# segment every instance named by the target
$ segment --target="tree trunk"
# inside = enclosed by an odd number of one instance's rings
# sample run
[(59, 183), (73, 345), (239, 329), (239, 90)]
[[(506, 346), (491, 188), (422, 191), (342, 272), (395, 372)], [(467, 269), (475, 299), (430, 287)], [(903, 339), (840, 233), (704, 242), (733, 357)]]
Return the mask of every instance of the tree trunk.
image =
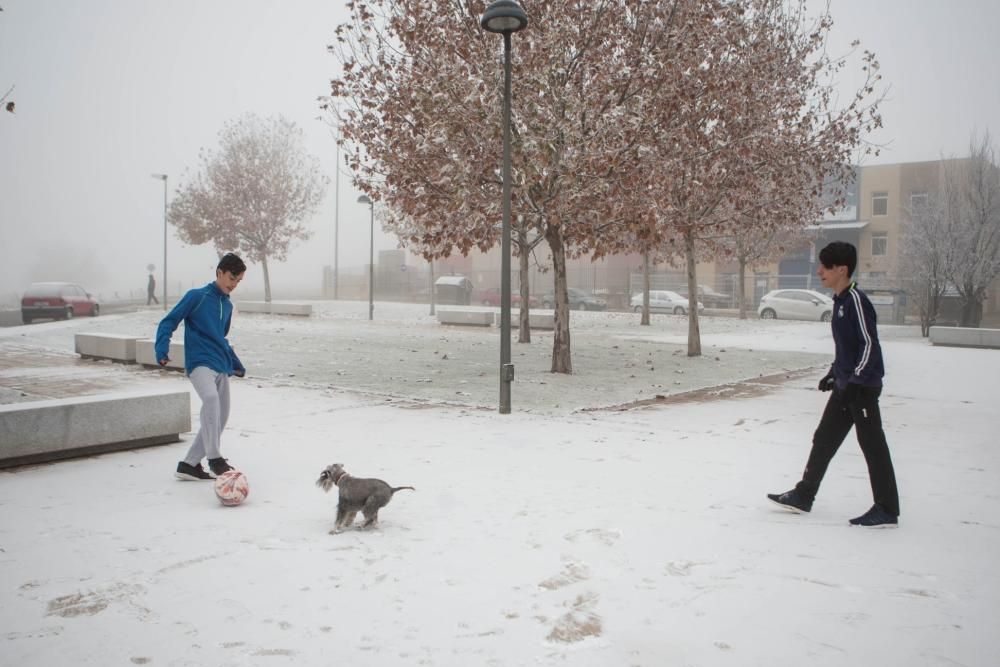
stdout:
[(530, 306), (529, 262), (527, 230), (521, 223), (517, 228), (517, 241), (519, 249), (519, 272), (520, 298), (518, 343), (531, 343), (529, 322)]
[(570, 313), (568, 299), (565, 249), (560, 226), (549, 224), (546, 229), (546, 239), (549, 244), (553, 261), (555, 309), (554, 335), (551, 372), (571, 374), (572, 370), (569, 318)]
[(269, 277), (269, 272), (266, 254), (262, 259), (261, 263), (263, 271), (265, 290), (265, 303), (271, 303), (271, 291)]
[(745, 290), (746, 280), (746, 257), (739, 257), (738, 288), (738, 297), (739, 319), (743, 320), (747, 320), (746, 288)]
[(643, 253), (643, 300), (642, 313), (640, 325), (650, 325), (649, 301), (650, 297), (650, 263), (648, 250)]
[(684, 232), (685, 250), (687, 262), (688, 294), (689, 301), (688, 316), (689, 320), (688, 335), (688, 357), (701, 356), (701, 346), (697, 302), (698, 304), (698, 294), (696, 272), (695, 247), (695, 239), (693, 230), (689, 228)]
[(429, 273), (430, 277), (429, 288), (429, 293), (430, 307), (429, 314), (434, 317), (435, 313), (435, 284), (433, 260), (429, 260)]

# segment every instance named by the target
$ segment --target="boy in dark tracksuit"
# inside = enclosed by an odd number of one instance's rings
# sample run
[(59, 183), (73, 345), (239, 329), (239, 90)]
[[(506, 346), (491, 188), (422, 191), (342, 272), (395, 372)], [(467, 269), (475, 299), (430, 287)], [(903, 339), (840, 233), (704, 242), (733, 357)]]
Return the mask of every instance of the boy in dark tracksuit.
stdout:
[(881, 393), (884, 368), (876, 326), (876, 314), (870, 301), (851, 279), (857, 263), (857, 250), (847, 242), (832, 242), (819, 253), (820, 265), (817, 272), (823, 284), (835, 291), (832, 330), (835, 346), (835, 358), (830, 370), (819, 382), (819, 390), (832, 392), (814, 437), (811, 451), (801, 480), (794, 489), (782, 494), (768, 494), (769, 499), (787, 509), (808, 513), (830, 462), (853, 425), (866, 460), (875, 504), (863, 515), (850, 520), (850, 524), (868, 527), (897, 527), (900, 510), (893, 466), (882, 426), (878, 400)]
[(244, 377), (245, 369), (227, 340), (233, 309), (229, 296), (242, 279), (246, 269), (244, 262), (236, 254), (228, 253), (220, 260), (216, 272), (216, 280), (200, 288), (190, 290), (162, 320), (158, 326), (155, 343), (155, 352), (158, 362), (165, 366), (169, 361), (168, 353), (171, 336), (181, 322), (185, 323), (184, 336), (185, 370), (202, 402), (199, 431), (184, 459), (177, 464), (176, 476), (183, 480), (210, 480), (214, 477), (202, 467), (201, 460), (206, 457), (211, 472), (216, 476), (233, 469), (221, 454), (221, 435), (229, 416), (229, 375)]

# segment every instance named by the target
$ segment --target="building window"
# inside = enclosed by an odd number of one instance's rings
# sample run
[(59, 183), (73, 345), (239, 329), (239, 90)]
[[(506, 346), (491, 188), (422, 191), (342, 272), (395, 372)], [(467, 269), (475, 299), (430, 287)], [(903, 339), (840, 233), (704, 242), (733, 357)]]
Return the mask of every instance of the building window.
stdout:
[(888, 243), (887, 233), (873, 233), (872, 238), (871, 253), (873, 257), (878, 256), (886, 256)]
[(913, 192), (910, 196), (910, 210), (916, 212), (925, 209), (928, 204), (928, 194), (925, 192)]
[(888, 213), (888, 193), (884, 192), (876, 192), (872, 194), (872, 216), (886, 216)]

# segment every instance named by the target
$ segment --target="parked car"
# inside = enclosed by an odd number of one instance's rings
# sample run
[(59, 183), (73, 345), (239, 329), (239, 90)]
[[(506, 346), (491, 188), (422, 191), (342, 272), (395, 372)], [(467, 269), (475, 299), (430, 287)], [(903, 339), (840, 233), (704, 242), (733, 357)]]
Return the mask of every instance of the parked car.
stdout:
[(759, 317), (763, 319), (795, 319), (828, 322), (831, 318), (833, 310), (833, 300), (827, 296), (814, 290), (798, 289), (772, 290), (762, 297), (758, 309)]
[[(607, 302), (603, 299), (598, 297), (593, 294), (577, 288), (568, 288), (568, 292), (569, 308), (576, 310), (607, 310)], [(541, 302), (543, 308), (550, 309), (555, 307), (555, 297), (554, 292), (549, 292), (542, 297)]]
[[(481, 299), (482, 305), (487, 306), (500, 306), (501, 298), (501, 290), (498, 288), (489, 288), (483, 291)], [(515, 291), (511, 293), (511, 300), (512, 306), (520, 304), (521, 297), (519, 292)], [(534, 296), (529, 296), (529, 307), (537, 307), (540, 301)]]
[[(712, 308), (731, 308), (735, 306), (735, 301), (732, 295), (719, 292), (708, 286), (699, 284), (697, 288), (698, 292), (698, 300), (707, 307)], [(687, 287), (684, 286), (675, 291), (683, 297), (687, 297)]]
[(22, 320), (26, 325), (37, 319), (66, 319), (86, 315), (95, 316), (99, 315), (100, 307), (96, 299), (81, 286), (73, 283), (55, 282), (40, 282), (29, 285), (21, 300)]
[[(683, 315), (687, 313), (690, 307), (690, 301), (673, 290), (650, 290), (649, 308), (651, 312), (663, 312)], [(643, 292), (632, 296), (630, 306), (634, 312), (641, 312), (643, 307)], [(697, 306), (699, 313), (704, 311), (704, 304), (698, 301)]]

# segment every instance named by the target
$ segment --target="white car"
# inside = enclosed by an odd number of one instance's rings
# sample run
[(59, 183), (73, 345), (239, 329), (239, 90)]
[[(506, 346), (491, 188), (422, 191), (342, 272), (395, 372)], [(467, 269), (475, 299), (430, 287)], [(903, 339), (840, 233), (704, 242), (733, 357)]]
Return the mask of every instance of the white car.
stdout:
[[(680, 315), (685, 315), (690, 307), (689, 300), (676, 292), (667, 290), (649, 290), (650, 297), (649, 304), (651, 312), (665, 312)], [(633, 295), (630, 303), (632, 310), (637, 313), (642, 311), (643, 305), (643, 292)], [(704, 303), (698, 302), (698, 312), (704, 311)]]
[(830, 321), (833, 310), (833, 300), (827, 296), (817, 291), (802, 289), (785, 289), (770, 291), (762, 297), (758, 309), (758, 316), (763, 319), (789, 319), (806, 320), (826, 322)]

